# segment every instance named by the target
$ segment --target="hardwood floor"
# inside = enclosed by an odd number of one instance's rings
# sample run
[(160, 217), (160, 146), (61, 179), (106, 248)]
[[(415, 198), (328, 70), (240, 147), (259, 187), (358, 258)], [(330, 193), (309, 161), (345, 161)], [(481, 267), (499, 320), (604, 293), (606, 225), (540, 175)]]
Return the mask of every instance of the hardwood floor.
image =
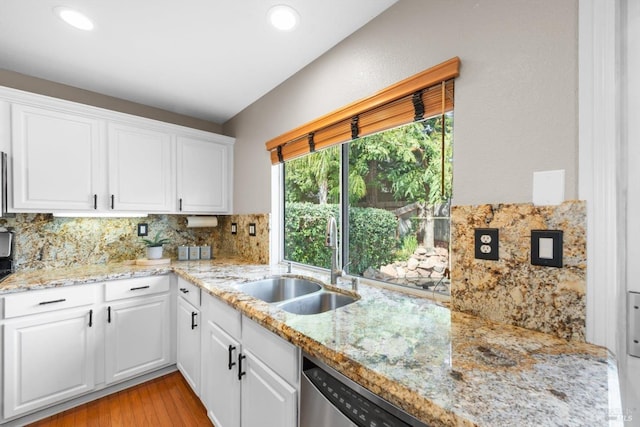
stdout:
[(157, 426), (178, 427), (213, 426), (206, 414), (205, 408), (178, 371), (80, 406), (31, 424), (30, 427), (78, 427), (85, 426), (108, 427), (130, 427)]

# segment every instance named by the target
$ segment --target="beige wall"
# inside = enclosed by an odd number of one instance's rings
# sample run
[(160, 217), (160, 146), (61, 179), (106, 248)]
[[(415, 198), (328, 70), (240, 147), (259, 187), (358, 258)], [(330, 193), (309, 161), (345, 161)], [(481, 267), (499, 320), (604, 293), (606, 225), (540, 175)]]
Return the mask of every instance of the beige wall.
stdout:
[(397, 4), (225, 124), (222, 132), (236, 137), (234, 206), (236, 213), (270, 212), (270, 165), (264, 142), (286, 131), (355, 100), (369, 95), (395, 82), (455, 56), (461, 57), (461, 76), (456, 80), (454, 140), (454, 203), (458, 205), (507, 202), (512, 203), (530, 202), (532, 197), (532, 174), (536, 170), (566, 169), (566, 199), (577, 198), (578, 133), (577, 100), (578, 77), (577, 66), (577, 34), (578, 0), (400, 0)]
[(0, 86), (3, 86), (76, 102), (89, 105), (148, 118), (198, 129), (216, 133), (222, 133), (222, 128), (219, 124), (174, 113), (164, 110), (120, 99), (73, 87), (3, 69), (0, 69)]

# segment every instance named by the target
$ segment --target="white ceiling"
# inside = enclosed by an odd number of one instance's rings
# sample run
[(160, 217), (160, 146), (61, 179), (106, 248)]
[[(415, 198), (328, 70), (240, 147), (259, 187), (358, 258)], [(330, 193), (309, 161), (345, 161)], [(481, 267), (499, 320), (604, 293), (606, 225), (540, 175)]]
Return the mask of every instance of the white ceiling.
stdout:
[[(223, 123), (291, 76), (393, 4), (395, 0), (20, 0), (0, 0), (0, 67), (9, 70), (219, 123)], [(293, 32), (280, 32), (270, 27), (266, 17), (267, 10), (275, 4), (288, 4), (296, 9), (301, 17), (300, 25)], [(91, 17), (95, 24), (93, 32), (84, 32), (68, 26), (53, 13), (53, 8), (61, 5), (73, 7)]]

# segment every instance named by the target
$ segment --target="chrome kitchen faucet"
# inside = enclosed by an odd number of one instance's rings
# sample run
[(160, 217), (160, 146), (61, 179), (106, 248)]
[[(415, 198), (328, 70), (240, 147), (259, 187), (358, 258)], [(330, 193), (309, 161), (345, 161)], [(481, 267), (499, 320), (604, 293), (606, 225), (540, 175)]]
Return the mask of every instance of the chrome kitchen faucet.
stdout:
[[(330, 284), (337, 285), (337, 278), (342, 276), (343, 277), (347, 276), (346, 269), (351, 262), (347, 263), (341, 268), (337, 267), (340, 265), (339, 259), (337, 225), (335, 218), (332, 215), (328, 220), (326, 234), (325, 246), (330, 247), (332, 252), (331, 259)], [(351, 277), (352, 289), (356, 293), (358, 290), (359, 281), (358, 277)]]
[(328, 220), (327, 224), (325, 245), (331, 249), (331, 260), (330, 283), (334, 286), (337, 282), (337, 277), (342, 276), (342, 270), (338, 268), (339, 262), (337, 226), (335, 218), (332, 215)]

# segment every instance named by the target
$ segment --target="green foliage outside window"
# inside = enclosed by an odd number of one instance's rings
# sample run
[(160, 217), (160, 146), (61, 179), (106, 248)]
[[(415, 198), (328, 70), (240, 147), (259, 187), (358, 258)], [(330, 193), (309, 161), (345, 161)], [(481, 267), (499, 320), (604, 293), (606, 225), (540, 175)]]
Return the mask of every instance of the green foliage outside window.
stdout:
[(362, 208), (352, 207), (349, 211), (349, 259), (350, 263), (349, 270), (351, 274), (361, 275), (369, 268), (375, 268), (394, 261), (397, 244), (397, 233), (398, 223), (394, 213), (385, 210), (374, 208)]
[[(373, 190), (390, 194), (395, 201), (418, 202), (426, 202), (431, 205), (437, 204), (451, 197), (451, 168), (452, 146), (450, 142), (453, 116), (447, 116), (445, 122), (446, 129), (444, 158), (445, 170), (444, 189), (442, 185), (442, 169), (441, 118), (435, 118), (393, 129), (358, 139), (350, 142), (349, 168), (350, 190), (350, 202), (355, 203), (367, 199), (367, 194), (371, 194)], [(361, 191), (354, 191), (357, 187)]]
[[(310, 203), (287, 203), (285, 214), (285, 259), (292, 261), (325, 268), (330, 268), (330, 251), (324, 244), (324, 240), (318, 236), (324, 236), (326, 229), (327, 219), (331, 216), (339, 218), (338, 205), (334, 204), (319, 205)], [(350, 212), (350, 237), (353, 242), (362, 242), (362, 244), (351, 244), (350, 249), (350, 259), (353, 263), (349, 266), (351, 274), (360, 274), (370, 266), (377, 266), (392, 261), (396, 246), (396, 239), (397, 221), (393, 214), (384, 210), (372, 208), (352, 208)]]
[(286, 237), (284, 251), (287, 260), (330, 269), (331, 252), (325, 245), (324, 237), (326, 232), (327, 221), (330, 216), (339, 219), (338, 205), (334, 204), (319, 205), (306, 202), (285, 202), (285, 218), (284, 231)]

